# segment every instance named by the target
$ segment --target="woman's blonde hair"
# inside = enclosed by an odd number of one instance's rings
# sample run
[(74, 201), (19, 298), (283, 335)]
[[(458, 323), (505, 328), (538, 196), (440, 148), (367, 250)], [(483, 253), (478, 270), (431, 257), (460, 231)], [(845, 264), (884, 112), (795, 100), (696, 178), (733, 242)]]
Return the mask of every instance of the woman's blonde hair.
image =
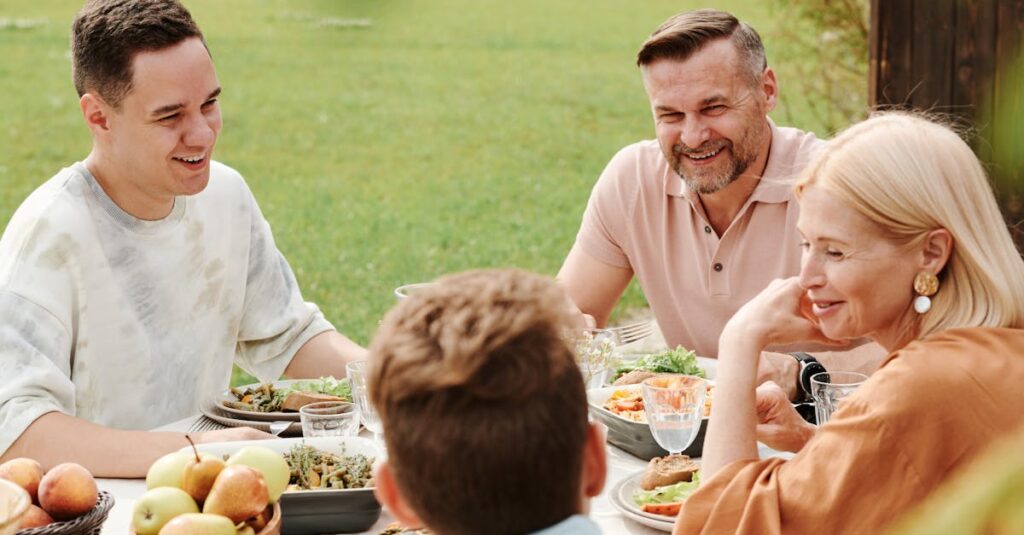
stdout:
[(958, 327), (1024, 327), (1024, 261), (1013, 243), (981, 164), (966, 143), (951, 128), (920, 116), (904, 112), (885, 112), (854, 125), (837, 135), (804, 171), (797, 185), (797, 195), (810, 186), (820, 187), (836, 195), (875, 224), (894, 243), (911, 246), (921, 243), (929, 232), (945, 228), (953, 237), (952, 254), (939, 275), (940, 287), (929, 312), (919, 316), (915, 336), (922, 337), (939, 330)]

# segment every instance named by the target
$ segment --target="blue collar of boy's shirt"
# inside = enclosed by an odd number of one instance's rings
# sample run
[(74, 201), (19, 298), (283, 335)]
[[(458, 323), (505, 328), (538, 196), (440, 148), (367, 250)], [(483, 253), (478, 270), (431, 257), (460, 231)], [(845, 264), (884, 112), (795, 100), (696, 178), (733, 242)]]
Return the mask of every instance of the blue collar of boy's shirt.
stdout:
[(600, 535), (601, 532), (598, 526), (586, 516), (582, 515), (574, 515), (552, 526), (533, 533), (532, 535)]

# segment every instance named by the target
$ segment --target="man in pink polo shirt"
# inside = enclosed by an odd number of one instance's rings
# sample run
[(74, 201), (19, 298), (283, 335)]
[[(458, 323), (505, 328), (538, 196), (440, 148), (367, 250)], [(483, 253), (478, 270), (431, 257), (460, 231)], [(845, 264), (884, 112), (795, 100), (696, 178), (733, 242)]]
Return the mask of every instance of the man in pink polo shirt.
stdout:
[[(718, 337), (729, 318), (772, 280), (799, 274), (802, 242), (795, 226), (799, 210), (790, 183), (824, 143), (811, 133), (775, 125), (766, 115), (777, 105), (778, 87), (774, 71), (767, 66), (763, 45), (756, 31), (730, 14), (715, 10), (698, 10), (677, 14), (658, 27), (642, 46), (637, 60), (654, 117), (657, 139), (630, 144), (615, 155), (595, 184), (575, 243), (557, 276), (581, 311), (594, 317), (603, 326), (633, 276), (637, 277), (669, 346), (682, 345), (704, 356), (717, 357)], [(762, 379), (775, 378), (794, 398), (800, 364), (793, 357), (781, 355), (763, 358)]]

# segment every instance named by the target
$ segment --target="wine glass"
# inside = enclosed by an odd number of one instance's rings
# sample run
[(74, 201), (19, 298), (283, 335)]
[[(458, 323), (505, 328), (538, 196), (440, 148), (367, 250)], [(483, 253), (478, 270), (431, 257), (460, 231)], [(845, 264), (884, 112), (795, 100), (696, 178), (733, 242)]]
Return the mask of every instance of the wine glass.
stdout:
[(346, 372), (352, 388), (352, 394), (360, 415), (360, 419), (363, 425), (372, 433), (374, 441), (379, 447), (383, 445), (382, 438), (382, 423), (375, 409), (370, 401), (367, 386), (367, 371), (368, 363), (364, 361), (357, 361), (346, 364)]
[(658, 444), (672, 455), (678, 455), (690, 445), (699, 433), (703, 416), (706, 393), (706, 381), (699, 377), (680, 375), (659, 375), (642, 381), (644, 408), (651, 431)]

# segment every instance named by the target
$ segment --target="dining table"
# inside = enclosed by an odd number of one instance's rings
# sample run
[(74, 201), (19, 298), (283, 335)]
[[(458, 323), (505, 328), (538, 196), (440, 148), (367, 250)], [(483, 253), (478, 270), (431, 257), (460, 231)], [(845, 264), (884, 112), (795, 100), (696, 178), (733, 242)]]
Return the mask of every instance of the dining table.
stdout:
[[(605, 534), (656, 535), (665, 532), (641, 524), (627, 517), (612, 504), (612, 492), (618, 483), (644, 470), (647, 462), (608, 443), (608, 475), (603, 493), (591, 500), (589, 515)], [(113, 496), (115, 502), (102, 528), (102, 533), (119, 534), (130, 533), (130, 528), (134, 503), (146, 492), (145, 479), (113, 479), (101, 478), (96, 481), (100, 489), (107, 491)], [(196, 427), (205, 416), (199, 414), (153, 429), (159, 431), (186, 432)], [(385, 509), (380, 518), (366, 534), (377, 535), (395, 521)], [(792, 454), (775, 451), (760, 443), (758, 449), (761, 458), (772, 456), (788, 457)], [(364, 436), (369, 436), (367, 431), (363, 430)]]

